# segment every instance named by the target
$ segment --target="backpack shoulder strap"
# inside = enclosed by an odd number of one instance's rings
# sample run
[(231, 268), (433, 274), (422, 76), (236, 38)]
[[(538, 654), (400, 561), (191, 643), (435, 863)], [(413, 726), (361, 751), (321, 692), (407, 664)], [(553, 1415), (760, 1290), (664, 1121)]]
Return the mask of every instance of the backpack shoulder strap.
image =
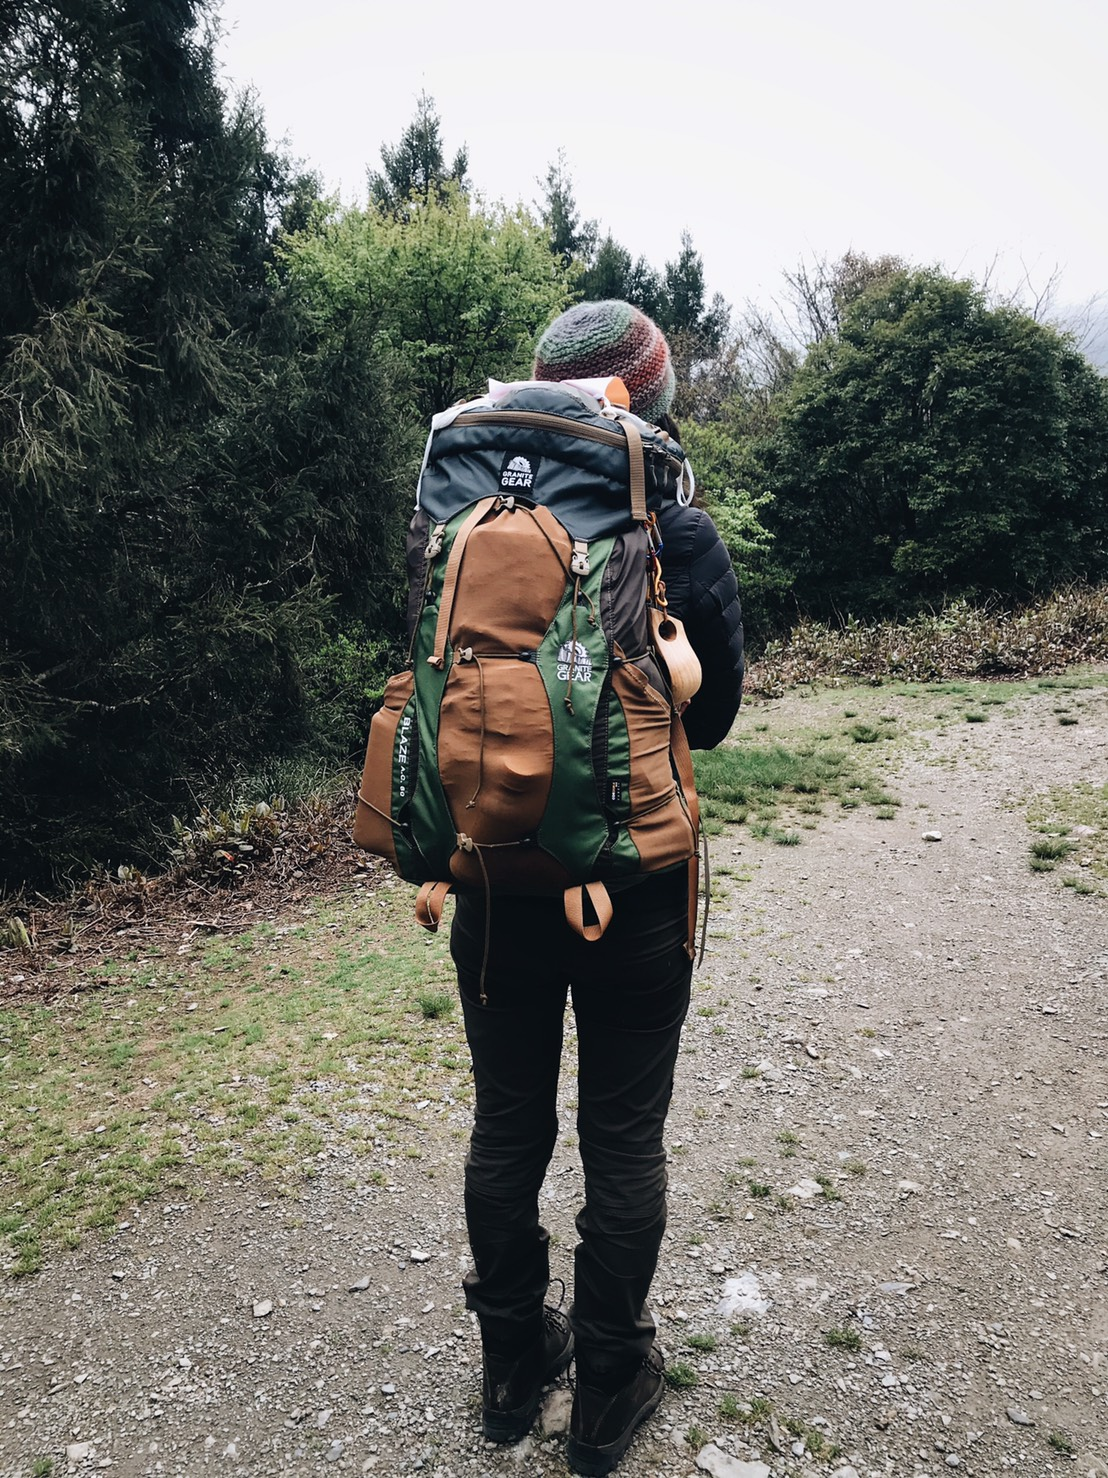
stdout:
[(645, 476), (645, 456), (642, 437), (638, 427), (629, 416), (619, 417), (619, 423), (623, 428), (628, 444), (629, 466), (630, 474), (629, 478), (632, 518), (639, 523), (644, 523), (648, 517), (646, 499)]

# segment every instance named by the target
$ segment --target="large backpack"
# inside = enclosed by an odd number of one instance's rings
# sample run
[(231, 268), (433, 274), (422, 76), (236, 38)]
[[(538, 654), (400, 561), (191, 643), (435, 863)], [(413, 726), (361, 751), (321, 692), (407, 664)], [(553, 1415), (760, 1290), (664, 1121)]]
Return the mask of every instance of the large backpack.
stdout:
[(587, 939), (600, 938), (612, 914), (606, 883), (687, 864), (690, 893), (689, 953), (693, 951), (699, 822), (691, 759), (661, 649), (675, 628), (666, 618), (654, 516), (664, 499), (688, 500), (687, 464), (681, 448), (665, 433), (578, 386), (534, 382), (505, 388), (434, 417), (409, 538), (411, 666), (389, 680), (371, 728), (354, 829), (355, 843), (392, 861), (402, 877), (421, 886), (416, 918), (433, 930), (453, 884), (494, 893), (564, 894), (567, 921)]

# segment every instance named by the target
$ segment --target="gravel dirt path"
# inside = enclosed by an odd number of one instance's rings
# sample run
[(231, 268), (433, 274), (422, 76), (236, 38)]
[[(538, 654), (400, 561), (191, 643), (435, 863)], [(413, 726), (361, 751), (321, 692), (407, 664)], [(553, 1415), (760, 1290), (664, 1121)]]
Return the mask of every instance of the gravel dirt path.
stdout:
[[(732, 828), (712, 843), (718, 882), (705, 965), (696, 978), (670, 1127), (672, 1212), (654, 1297), (662, 1344), (689, 1384), (672, 1392), (619, 1468), (629, 1478), (763, 1478), (772, 1475), (1108, 1474), (1108, 902), (1029, 870), (1026, 797), (1049, 786), (1108, 782), (1108, 688), (1087, 691), (1077, 724), (1060, 726), (1049, 693), (1021, 697), (989, 722), (927, 730), (899, 747), (885, 777), (902, 804), (891, 821), (857, 810), (827, 816), (794, 847), (775, 846)], [(459, 1175), (469, 1110), (447, 1096), (404, 1132), (422, 1159), (360, 1157), (349, 1142), (333, 1143), (294, 1203), (247, 1182), (186, 1203), (147, 1203), (124, 1228), (0, 1291), (0, 1472), (24, 1478), (47, 1473), (200, 1474), (422, 1473), (433, 1478), (563, 1475), (569, 1390), (559, 1386), (545, 1404), (543, 1429), (512, 1450), (487, 1447), (478, 1438), (479, 1342), (458, 1290), (466, 1258)], [(581, 1183), (573, 1143), (572, 1037), (568, 1040), (561, 1143), (544, 1192), (557, 1272), (568, 1276)], [(759, 705), (760, 720), (842, 710), (842, 695), (831, 693)], [(913, 723), (907, 699), (883, 705)]]

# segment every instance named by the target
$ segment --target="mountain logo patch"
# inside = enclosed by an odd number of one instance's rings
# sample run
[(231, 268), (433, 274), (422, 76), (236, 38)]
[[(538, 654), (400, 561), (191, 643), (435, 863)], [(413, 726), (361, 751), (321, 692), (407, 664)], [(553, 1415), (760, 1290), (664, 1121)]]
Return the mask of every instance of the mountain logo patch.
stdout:
[(528, 493), (532, 491), (540, 462), (540, 458), (530, 458), (517, 454), (509, 454), (502, 465), (499, 486), (502, 493)]

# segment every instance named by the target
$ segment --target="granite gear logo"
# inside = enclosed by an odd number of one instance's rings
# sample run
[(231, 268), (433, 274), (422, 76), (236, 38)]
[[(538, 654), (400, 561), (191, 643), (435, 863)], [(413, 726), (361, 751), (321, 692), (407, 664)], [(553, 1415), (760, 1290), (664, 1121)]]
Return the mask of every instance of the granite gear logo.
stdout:
[(539, 464), (539, 459), (532, 459), (516, 454), (509, 454), (502, 465), (500, 479), (500, 488), (502, 492), (531, 493)]
[(559, 681), (571, 681), (575, 683), (591, 683), (593, 678), (591, 657), (584, 644), (567, 641), (561, 647), (558, 654), (556, 673)]

